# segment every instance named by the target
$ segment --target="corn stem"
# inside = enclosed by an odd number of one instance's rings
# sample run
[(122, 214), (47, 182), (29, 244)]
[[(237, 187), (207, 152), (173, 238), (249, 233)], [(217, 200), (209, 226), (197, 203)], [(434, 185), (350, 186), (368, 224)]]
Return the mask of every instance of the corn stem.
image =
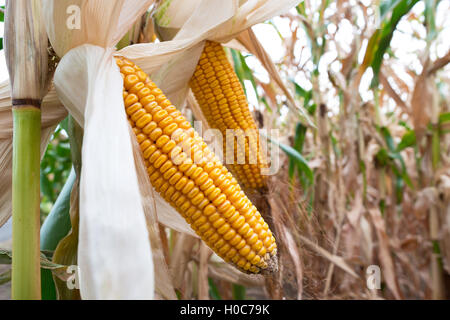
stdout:
[(40, 157), (41, 113), (40, 109), (32, 106), (22, 106), (13, 109), (13, 176), (12, 180), (13, 190), (13, 211), (12, 290), (12, 299), (29, 300), (37, 300), (41, 298), (40, 277), (40, 252), (39, 248), (40, 212)]

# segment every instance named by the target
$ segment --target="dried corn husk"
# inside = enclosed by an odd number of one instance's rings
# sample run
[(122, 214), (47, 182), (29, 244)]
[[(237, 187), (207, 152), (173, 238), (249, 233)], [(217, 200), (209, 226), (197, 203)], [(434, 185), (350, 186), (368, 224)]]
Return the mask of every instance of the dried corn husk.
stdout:
[(81, 11), (81, 29), (61, 28), (67, 7), (75, 3), (71, 1), (50, 1), (44, 1), (47, 27), (51, 43), (61, 60), (55, 73), (54, 82), (58, 96), (77, 122), (84, 127), (84, 134), (82, 152), (82, 168), (80, 180), (80, 214), (78, 258), (81, 298), (86, 299), (152, 299), (154, 295), (154, 277), (151, 247), (141, 200), (130, 138), (121, 93), (123, 84), (121, 76), (113, 58), (113, 46), (123, 35), (127, 29), (148, 7), (153, 1), (117, 1), (113, 4), (109, 1), (75, 1)]
[(160, 43), (139, 44), (123, 48), (119, 53), (130, 58), (148, 73), (152, 73), (152, 78), (175, 105), (180, 106), (185, 102), (189, 87), (188, 82), (194, 71), (201, 53), (206, 39), (223, 43), (227, 43), (239, 34), (253, 25), (285, 12), (294, 7), (300, 1), (296, 0), (287, 0), (273, 1), (269, 0), (255, 1), (189, 0), (190, 1), (170, 0), (161, 3), (155, 15), (158, 32), (166, 39), (174, 38), (173, 40)]

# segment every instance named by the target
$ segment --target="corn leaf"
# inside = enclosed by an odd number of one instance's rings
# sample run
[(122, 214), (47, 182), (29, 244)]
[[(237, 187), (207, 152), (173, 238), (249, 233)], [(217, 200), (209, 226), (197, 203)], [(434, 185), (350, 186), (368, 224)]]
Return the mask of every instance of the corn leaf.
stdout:
[[(50, 260), (51, 256), (51, 252), (47, 250), (41, 250), (41, 256), (40, 260), (42, 269), (43, 268), (53, 270), (66, 267), (67, 266), (55, 263), (54, 263)], [(11, 264), (12, 260), (12, 251), (8, 249), (4, 249), (0, 248), (0, 264)]]
[(216, 285), (213, 280), (214, 279), (208, 278), (209, 290), (209, 295), (210, 295), (212, 299), (217, 300), (222, 300), (221, 296), (220, 295), (219, 291)]
[[(75, 181), (75, 172), (72, 170), (70, 175), (67, 181), (57, 199), (49, 215), (48, 215), (41, 228), (40, 246), (42, 250), (55, 250), (60, 240), (70, 231), (71, 225), (69, 212), (70, 208), (70, 196), (73, 185)], [(49, 270), (41, 269), (41, 291), (43, 300), (56, 300), (56, 290), (52, 274)]]
[(289, 146), (275, 140), (269, 137), (268, 136), (269, 141), (280, 148), (280, 149), (286, 153), (289, 158), (289, 159), (293, 159), (293, 160), (297, 165), (299, 169), (299, 172), (303, 173), (307, 179), (309, 183), (312, 183), (314, 179), (314, 175), (313, 172), (309, 166), (307, 160), (302, 156), (300, 152)]
[(430, 41), (436, 37), (437, 35), (435, 16), (436, 8), (439, 1), (440, 0), (425, 0), (425, 13), (424, 11), (425, 19), (425, 24), (427, 28), (427, 40)]
[(440, 125), (450, 122), (450, 112), (445, 112), (447, 113), (441, 113), (439, 116), (439, 123)]
[(69, 212), (70, 208), (70, 195), (75, 179), (75, 174), (73, 170), (56, 201), (50, 213), (44, 222), (41, 228), (41, 250), (55, 250), (59, 242), (69, 231), (71, 227)]
[(415, 145), (416, 143), (416, 135), (414, 131), (412, 130), (408, 130), (403, 136), (401, 140), (395, 149), (399, 152), (409, 147), (411, 147)]
[(245, 300), (246, 296), (246, 290), (245, 286), (240, 285), (236, 284), (232, 284), (232, 295), (234, 300)]
[[(369, 40), (365, 55), (363, 62), (363, 69), (370, 65), (372, 68), (374, 76), (372, 82), (372, 86), (378, 85), (378, 75), (380, 70), (384, 55), (389, 46), (397, 25), (403, 16), (407, 14), (418, 1), (419, 0), (403, 0), (395, 1), (389, 0), (383, 2), (380, 6), (380, 11), (382, 20), (379, 29), (376, 30)], [(390, 17), (387, 16), (390, 12)]]
[(307, 90), (302, 87), (293, 79), (289, 79), (294, 85), (296, 96), (299, 98), (303, 98), (303, 107), (307, 110), (310, 115), (312, 115), (315, 113), (316, 105), (314, 104), (314, 100), (312, 99), (313, 91), (311, 90)]
[(0, 274), (0, 285), (2, 285), (11, 281), (11, 272), (12, 270), (11, 269), (7, 270), (7, 271)]

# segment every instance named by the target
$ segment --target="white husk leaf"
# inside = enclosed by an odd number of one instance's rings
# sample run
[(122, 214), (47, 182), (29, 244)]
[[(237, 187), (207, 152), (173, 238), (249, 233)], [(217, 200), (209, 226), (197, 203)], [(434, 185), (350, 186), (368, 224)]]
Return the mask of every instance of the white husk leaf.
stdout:
[[(130, 28), (139, 16), (140, 17), (155, 0), (98, 0), (94, 1), (78, 0), (43, 0), (47, 27), (48, 36), (57, 55), (61, 57), (69, 50), (83, 44), (88, 43), (107, 48), (113, 47), (123, 36)], [(79, 28), (69, 29), (64, 26), (76, 26), (72, 17), (77, 18), (77, 11), (71, 11), (71, 7), (75, 10), (79, 9), (79, 14), (80, 22)]]
[[(144, 214), (139, 191), (130, 138), (122, 97), (123, 80), (112, 56), (113, 50), (91, 45), (83, 45), (69, 51), (62, 59), (56, 71), (54, 81), (58, 95), (66, 107), (73, 113), (84, 115), (84, 134), (82, 152), (82, 165), (80, 189), (80, 225), (78, 259), (80, 271), (80, 290), (83, 299), (152, 299), (154, 291), (153, 263)], [(69, 94), (75, 89), (77, 94)]]
[[(156, 207), (154, 199), (154, 192), (151, 186), (139, 145), (136, 139), (132, 139), (133, 153), (136, 165), (138, 181), (145, 215), (147, 224), (147, 228), (149, 232), (150, 243), (152, 248), (152, 255), (155, 266), (155, 285), (156, 293), (167, 299), (176, 299), (176, 295), (169, 272), (168, 266), (165, 260), (164, 252), (160, 234), (160, 230), (156, 215)], [(131, 127), (128, 128), (131, 132)]]
[(152, 78), (173, 103), (180, 107), (185, 101), (189, 88), (188, 83), (194, 71), (201, 53), (204, 39), (225, 43), (229, 42), (240, 33), (253, 25), (264, 21), (289, 10), (298, 4), (298, 0), (257, 0), (240, 1), (234, 0), (230, 1), (216, 0), (166, 0), (160, 6), (155, 16), (160, 31), (179, 29), (174, 39), (160, 43), (139, 44), (126, 47), (117, 53), (131, 59), (145, 71), (152, 74)]
[[(153, 1), (119, 0), (112, 3), (108, 0), (88, 1), (45, 0), (46, 22), (50, 40), (55, 50), (62, 58), (55, 73), (54, 82), (59, 99), (84, 129), (82, 153), (82, 168), (80, 180), (80, 222), (78, 258), (81, 298), (86, 299), (154, 299), (154, 273), (151, 247), (139, 188), (130, 135), (122, 98), (123, 80), (113, 57), (113, 46)], [(80, 7), (81, 29), (64, 28), (67, 7), (76, 3)]]

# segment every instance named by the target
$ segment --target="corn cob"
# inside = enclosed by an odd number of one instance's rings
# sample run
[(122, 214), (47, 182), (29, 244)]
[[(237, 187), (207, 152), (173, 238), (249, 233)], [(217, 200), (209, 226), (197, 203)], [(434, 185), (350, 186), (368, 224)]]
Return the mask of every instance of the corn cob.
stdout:
[(123, 98), (127, 116), (142, 152), (151, 183), (157, 192), (180, 213), (207, 245), (226, 261), (232, 263), (244, 272), (258, 273), (265, 269), (271, 270), (275, 261), (276, 247), (275, 240), (267, 224), (243, 192), (237, 182), (188, 122), (141, 69), (132, 62), (122, 57), (117, 57), (116, 61), (124, 80)]
[[(190, 86), (202, 111), (211, 127), (221, 130), (222, 137), (226, 137), (227, 129), (237, 130), (244, 130), (248, 135), (248, 140), (238, 140), (237, 144), (233, 144), (235, 159), (244, 156), (239, 153), (238, 145), (242, 143), (241, 150), (245, 150), (245, 163), (230, 163), (224, 162), (235, 175), (238, 181), (246, 188), (261, 189), (266, 188), (267, 176), (261, 175), (261, 168), (267, 165), (260, 148), (257, 127), (249, 109), (248, 103), (242, 86), (227, 57), (222, 45), (216, 42), (206, 41), (205, 46), (190, 82)], [(230, 140), (224, 139), (224, 156), (226, 152), (226, 145), (230, 146)]]

